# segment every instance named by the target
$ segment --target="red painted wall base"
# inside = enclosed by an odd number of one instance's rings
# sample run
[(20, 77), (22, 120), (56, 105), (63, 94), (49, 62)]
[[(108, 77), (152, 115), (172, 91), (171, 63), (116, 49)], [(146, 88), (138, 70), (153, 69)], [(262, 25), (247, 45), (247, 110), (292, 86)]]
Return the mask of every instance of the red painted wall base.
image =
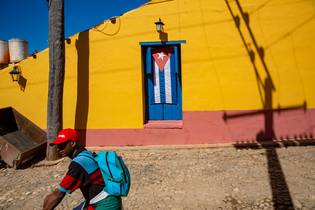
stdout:
[(183, 115), (182, 127), (180, 126), (172, 128), (155, 128), (148, 127), (141, 129), (89, 129), (86, 131), (81, 131), (83, 135), (83, 143), (87, 146), (107, 146), (165, 145), (201, 144), (230, 143), (241, 141), (261, 141), (275, 139), (304, 138), (313, 138), (315, 131), (315, 109), (297, 109), (295, 110), (274, 110), (226, 111), (210, 111), (184, 112)]

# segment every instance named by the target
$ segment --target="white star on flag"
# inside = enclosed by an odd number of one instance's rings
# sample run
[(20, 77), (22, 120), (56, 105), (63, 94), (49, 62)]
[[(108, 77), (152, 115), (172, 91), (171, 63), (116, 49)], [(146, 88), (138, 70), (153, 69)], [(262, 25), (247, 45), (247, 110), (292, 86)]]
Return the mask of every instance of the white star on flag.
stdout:
[(164, 58), (166, 55), (162, 52), (156, 54), (158, 54), (158, 59), (164, 60)]

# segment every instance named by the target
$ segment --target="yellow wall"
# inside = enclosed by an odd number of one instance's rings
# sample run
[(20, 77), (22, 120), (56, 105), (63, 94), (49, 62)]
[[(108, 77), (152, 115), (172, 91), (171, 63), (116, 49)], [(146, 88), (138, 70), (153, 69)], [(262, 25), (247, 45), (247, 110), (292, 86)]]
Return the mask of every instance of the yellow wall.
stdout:
[[(66, 69), (64, 93), (64, 127), (89, 128), (142, 128), (144, 115), (143, 106), (143, 86), (140, 42), (159, 41), (159, 36), (155, 29), (154, 23), (160, 17), (165, 24), (165, 30), (169, 41), (186, 39), (187, 43), (182, 45), (183, 111), (226, 110), (242, 110), (268, 108), (273, 108), (299, 105), (306, 101), (308, 108), (315, 108), (315, 93), (314, 89), (315, 79), (315, 2), (311, 0), (273, 0), (239, 1), (241, 9), (249, 14), (249, 30), (246, 26), (236, 1), (218, 0), (168, 0), (155, 0), (116, 19), (116, 23), (106, 21), (90, 30), (71, 37), (71, 43), (66, 45)], [(20, 63), (23, 76), (27, 81), (25, 90), (21, 91), (18, 85), (11, 81), (8, 73), (12, 67), (0, 70), (0, 107), (12, 106), (42, 128), (46, 128), (46, 121), (48, 74), (48, 49), (38, 53), (36, 59), (30, 57)], [(260, 60), (255, 44), (264, 48), (264, 57)], [(240, 17), (239, 31), (231, 15)], [(264, 89), (266, 78), (275, 85)], [(255, 61), (251, 62), (249, 52), (255, 55)], [(273, 99), (266, 99), (266, 93)]]

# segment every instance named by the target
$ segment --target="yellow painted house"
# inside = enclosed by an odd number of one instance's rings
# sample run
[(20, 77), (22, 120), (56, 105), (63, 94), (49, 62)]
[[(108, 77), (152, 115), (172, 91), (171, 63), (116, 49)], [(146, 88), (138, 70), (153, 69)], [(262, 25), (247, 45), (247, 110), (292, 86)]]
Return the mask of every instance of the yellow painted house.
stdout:
[[(146, 4), (121, 16), (110, 19), (88, 30), (70, 37), (66, 42), (66, 58), (63, 105), (63, 126), (82, 130), (81, 140), (88, 146), (125, 145), (204, 144), (296, 138), (313, 138), (315, 131), (315, 3), (311, 0), (210, 0), (152, 0)], [(36, 58), (29, 57), (18, 64), (21, 71), (20, 82), (13, 82), (9, 76), (12, 65), (0, 70), (0, 108), (12, 107), (43, 129), (46, 129), (49, 61), (48, 49), (38, 53)], [(162, 32), (156, 32), (155, 23), (160, 19), (165, 24)]]

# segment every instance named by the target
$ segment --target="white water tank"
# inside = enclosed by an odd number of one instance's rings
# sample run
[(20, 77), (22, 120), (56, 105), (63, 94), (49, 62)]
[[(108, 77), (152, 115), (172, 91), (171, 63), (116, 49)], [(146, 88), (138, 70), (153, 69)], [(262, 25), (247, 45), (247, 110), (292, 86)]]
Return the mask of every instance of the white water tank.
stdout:
[(16, 38), (14, 38), (9, 40), (9, 47), (10, 61), (11, 63), (15, 63), (20, 61), (28, 57), (28, 42), (24, 40)]
[(0, 40), (0, 64), (8, 64), (9, 62), (9, 51), (8, 42), (6, 41)]

